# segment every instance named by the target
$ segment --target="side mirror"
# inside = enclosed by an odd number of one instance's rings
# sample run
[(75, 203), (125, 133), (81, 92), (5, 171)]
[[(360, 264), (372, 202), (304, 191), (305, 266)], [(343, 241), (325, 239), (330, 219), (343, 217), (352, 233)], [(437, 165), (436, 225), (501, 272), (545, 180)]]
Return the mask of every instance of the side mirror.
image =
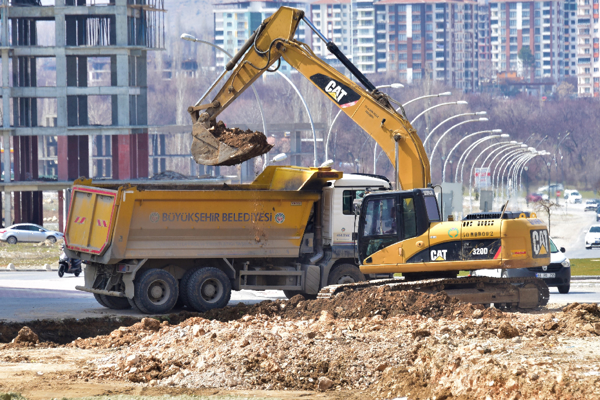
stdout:
[(567, 250), (563, 247), (561, 247), (560, 250), (560, 252), (565, 253), (566, 251)]
[(43, 229), (40, 229), (37, 231), (42, 232), (43, 232)]

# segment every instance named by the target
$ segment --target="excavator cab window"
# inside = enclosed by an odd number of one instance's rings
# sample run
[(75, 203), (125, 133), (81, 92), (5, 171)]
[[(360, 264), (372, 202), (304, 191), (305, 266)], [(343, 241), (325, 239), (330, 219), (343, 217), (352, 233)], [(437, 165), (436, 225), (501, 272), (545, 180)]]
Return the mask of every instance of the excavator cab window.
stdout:
[(396, 196), (387, 196), (385, 197), (375, 197), (368, 200), (366, 205), (363, 205), (363, 213), (361, 213), (361, 223), (359, 229), (359, 235), (364, 240), (359, 240), (359, 251), (362, 259), (382, 249), (399, 240), (397, 219), (397, 200)]

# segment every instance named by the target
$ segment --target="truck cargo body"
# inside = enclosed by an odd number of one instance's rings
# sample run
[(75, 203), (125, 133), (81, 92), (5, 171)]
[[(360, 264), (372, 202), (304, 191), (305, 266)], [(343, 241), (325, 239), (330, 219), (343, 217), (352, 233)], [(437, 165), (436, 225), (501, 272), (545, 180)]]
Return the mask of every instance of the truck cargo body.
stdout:
[(65, 238), (68, 255), (86, 261), (85, 286), (77, 288), (100, 296), (113, 296), (134, 299), (136, 276), (149, 269), (158, 269), (168, 272), (181, 284), (188, 279), (185, 272), (205, 268), (217, 269), (228, 277), (232, 290), (251, 289), (283, 289), (287, 294), (302, 293), (314, 296), (322, 286), (332, 283), (330, 273), (338, 265), (352, 265), (360, 276), (354, 257), (352, 238), (355, 221), (352, 200), (369, 189), (377, 190), (390, 188), (387, 181), (372, 177), (351, 175), (343, 178), (341, 172), (325, 169), (290, 167), (268, 167), (251, 185), (192, 186), (174, 189), (159, 183), (146, 183), (135, 186), (108, 187), (81, 180), (74, 183)]

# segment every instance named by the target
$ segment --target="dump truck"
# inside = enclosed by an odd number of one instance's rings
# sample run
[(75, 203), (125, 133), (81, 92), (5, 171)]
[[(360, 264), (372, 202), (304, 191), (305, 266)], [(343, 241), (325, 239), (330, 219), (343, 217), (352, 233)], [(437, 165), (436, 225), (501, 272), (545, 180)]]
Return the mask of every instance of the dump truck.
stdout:
[[(356, 174), (346, 174), (326, 168), (313, 168), (269, 166), (250, 184), (236, 184), (171, 186), (160, 182), (147, 182), (129, 186), (114, 186), (81, 179), (74, 182), (65, 238), (66, 252), (85, 261), (85, 285), (76, 289), (93, 293), (101, 305), (115, 309), (134, 307), (145, 313), (167, 313), (177, 302), (199, 312), (228, 304), (232, 290), (284, 290), (288, 298), (300, 292), (307, 297), (315, 297), (321, 288), (331, 284), (351, 283), (367, 279), (358, 269), (352, 239), (356, 220), (353, 205), (354, 201), (369, 191), (391, 189), (390, 181), (382, 177)], [(391, 274), (371, 274), (367, 278), (388, 278)]]

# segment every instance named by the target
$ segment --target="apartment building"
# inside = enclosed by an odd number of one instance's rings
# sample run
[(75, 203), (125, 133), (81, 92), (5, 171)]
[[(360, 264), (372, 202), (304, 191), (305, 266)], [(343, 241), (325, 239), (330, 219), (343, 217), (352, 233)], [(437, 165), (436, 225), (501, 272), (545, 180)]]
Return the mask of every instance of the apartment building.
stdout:
[[(517, 75), (531, 81), (539, 80), (558, 82), (565, 74), (563, 46), (564, 46), (563, 27), (564, 1), (543, 1), (523, 2), (507, 0), (489, 2), (492, 56), (494, 68), (498, 73), (507, 72), (517, 72)], [(534, 65), (528, 66), (517, 56), (523, 47), (528, 47), (535, 60)]]
[(478, 18), (478, 4), (473, 1), (425, 1), (417, 3), (413, 0), (383, 0), (376, 3), (378, 19), (386, 21), (385, 30), (381, 29), (383, 24), (378, 24), (378, 35), (385, 32), (387, 57), (386, 72), (399, 77), (401, 81), (410, 82), (428, 77), (429, 79), (442, 81), (451, 86), (468, 91), (474, 90), (478, 85)]
[(577, 76), (577, 0), (565, 0), (564, 5), (564, 13), (563, 17), (564, 27), (563, 31), (564, 45), (563, 51), (564, 63), (564, 72), (565, 76)]
[(576, 36), (576, 51), (577, 57), (576, 62), (578, 86), (578, 95), (581, 97), (599, 96), (600, 92), (599, 87), (600, 83), (599, 38), (600, 37), (599, 30), (598, 0), (577, 0), (571, 4), (576, 4), (576, 12), (571, 11), (571, 18), (576, 17), (577, 29)]
[[(213, 5), (215, 44), (222, 47), (231, 54), (235, 54), (258, 27), (264, 19), (270, 16), (278, 10), (281, 6), (285, 6), (297, 8), (307, 11), (307, 4), (302, 2), (264, 1), (246, 0), (248, 1), (230, 1)], [(215, 51), (216, 65), (223, 67), (228, 62), (228, 57), (223, 52)], [(304, 25), (300, 24), (296, 33), (296, 39), (305, 42), (305, 36)], [(281, 71), (288, 72), (292, 69), (287, 63), (282, 62)]]

